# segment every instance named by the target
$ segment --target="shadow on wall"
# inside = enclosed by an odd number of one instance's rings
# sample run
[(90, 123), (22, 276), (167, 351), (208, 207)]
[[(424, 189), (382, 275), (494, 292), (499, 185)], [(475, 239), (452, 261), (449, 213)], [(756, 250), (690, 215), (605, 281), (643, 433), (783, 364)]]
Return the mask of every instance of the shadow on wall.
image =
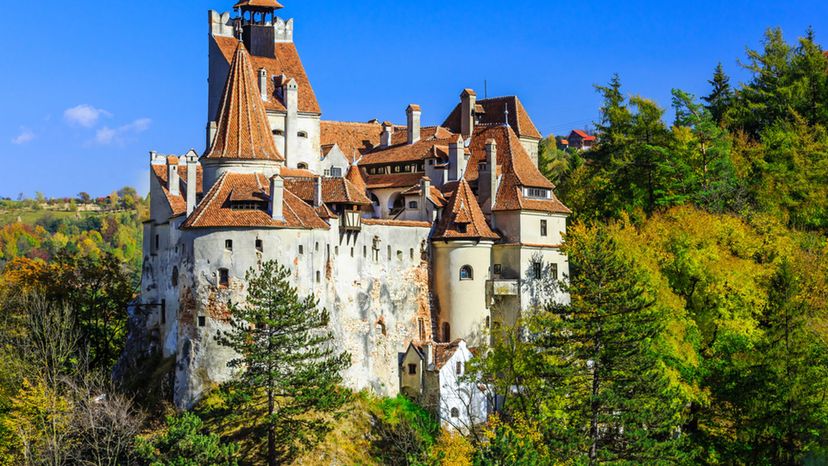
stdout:
[(563, 284), (567, 277), (558, 277), (558, 273), (557, 264), (549, 263), (544, 263), (542, 254), (536, 251), (533, 255), (526, 270), (521, 274), (525, 277), (522, 283), (523, 291), (527, 292), (529, 299), (529, 309), (537, 309), (543, 307), (550, 301), (563, 292)]

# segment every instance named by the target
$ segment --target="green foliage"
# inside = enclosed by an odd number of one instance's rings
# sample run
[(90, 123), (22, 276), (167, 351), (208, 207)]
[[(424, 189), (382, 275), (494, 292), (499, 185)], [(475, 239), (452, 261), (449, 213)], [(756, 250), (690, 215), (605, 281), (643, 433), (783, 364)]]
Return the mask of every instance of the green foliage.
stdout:
[[(266, 394), (267, 414), (262, 426), (268, 437), (267, 459), (271, 463), (295, 456), (300, 449), (319, 441), (329, 429), (330, 421), (322, 414), (335, 414), (349, 399), (350, 393), (337, 385), (342, 381), (340, 372), (350, 365), (350, 354), (343, 352), (338, 354), (332, 347), (333, 336), (327, 329), (329, 318), (327, 311), (319, 308), (314, 297), (299, 298), (296, 288), (290, 285), (290, 270), (272, 261), (263, 264), (258, 271), (252, 269), (247, 273), (248, 293), (244, 305), (231, 304), (230, 330), (217, 335), (217, 342), (236, 351), (241, 357), (228, 361), (228, 366), (239, 370), (236, 387), (253, 395), (260, 391)], [(279, 441), (278, 453), (276, 443), (277, 437)]]
[(239, 446), (231, 443), (223, 443), (218, 435), (204, 432), (203, 421), (196, 415), (192, 413), (184, 413), (180, 415), (167, 417), (165, 431), (157, 437), (148, 439), (144, 438), (140, 439), (136, 448), (138, 455), (151, 466), (237, 466)]

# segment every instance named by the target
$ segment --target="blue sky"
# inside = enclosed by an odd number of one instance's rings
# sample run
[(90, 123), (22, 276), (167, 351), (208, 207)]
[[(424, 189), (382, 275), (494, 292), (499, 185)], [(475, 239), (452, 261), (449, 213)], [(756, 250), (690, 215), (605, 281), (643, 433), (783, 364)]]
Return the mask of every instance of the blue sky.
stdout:
[[(425, 124), (438, 124), (457, 102), (461, 89), (472, 86), (482, 96), (484, 80), (488, 80), (488, 96), (518, 94), (542, 133), (564, 133), (595, 121), (600, 101), (592, 85), (607, 82), (614, 71), (620, 73), (626, 93), (648, 96), (668, 108), (670, 88), (681, 88), (698, 95), (707, 93), (707, 80), (719, 60), (737, 83), (746, 77), (736, 61), (744, 56), (745, 47), (758, 47), (766, 27), (780, 26), (790, 42), (812, 25), (820, 42), (828, 44), (828, 1), (578, 1), (377, 1), (283, 0), (282, 16), (295, 18), (295, 40), (326, 119), (364, 121), (373, 118), (403, 122), (407, 103), (420, 103)], [(38, 190), (49, 196), (68, 196), (84, 190), (99, 196), (128, 184), (145, 192), (148, 182), (148, 150), (182, 154), (191, 147), (203, 151), (206, 110), (207, 9), (228, 10), (233, 1), (88, 0), (82, 3), (42, 0), (17, 4), (0, 29), (5, 55), (0, 81), (0, 159), (0, 196), (32, 195)]]

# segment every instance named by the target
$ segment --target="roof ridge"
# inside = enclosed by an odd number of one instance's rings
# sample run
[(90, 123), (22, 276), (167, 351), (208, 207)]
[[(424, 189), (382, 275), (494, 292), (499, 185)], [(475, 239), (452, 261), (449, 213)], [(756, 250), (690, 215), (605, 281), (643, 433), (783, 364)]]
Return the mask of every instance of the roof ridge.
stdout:
[(201, 219), (204, 213), (207, 209), (213, 202), (217, 192), (219, 192), (224, 184), (229, 173), (225, 172), (219, 178), (213, 185), (208, 193), (203, 198), (208, 201), (198, 206), (197, 215), (193, 216), (192, 221), (186, 223), (194, 224)]

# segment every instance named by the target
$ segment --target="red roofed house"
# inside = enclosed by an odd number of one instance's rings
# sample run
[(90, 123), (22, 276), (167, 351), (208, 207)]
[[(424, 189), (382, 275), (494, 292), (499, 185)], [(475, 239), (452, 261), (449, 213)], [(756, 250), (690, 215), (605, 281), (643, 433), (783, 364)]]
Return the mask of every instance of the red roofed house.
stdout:
[(572, 130), (568, 138), (567, 139), (568, 143), (568, 147), (586, 151), (591, 149), (594, 145), (596, 141), (596, 137), (592, 135), (587, 134), (584, 130)]
[(521, 101), (514, 96), (477, 100), (475, 92), (466, 88), (441, 126), (421, 126), (422, 107), (411, 103), (399, 114), (405, 125), (373, 119), (358, 123), (322, 120), (322, 112), (293, 41), (294, 22), (276, 16), (282, 5), (273, 0), (241, 1), (238, 21), (229, 13), (209, 12), (209, 80), (206, 148), (201, 155), (192, 150), (180, 157), (150, 153), (150, 218), (144, 225), (144, 264), (138, 309), (146, 331), (143, 352), (176, 359), (174, 399), (179, 408), (192, 406), (207, 389), (233, 376), (225, 363), (235, 356), (215, 341), (215, 332), (227, 328), (228, 302), (243, 302), (246, 291), (245, 272), (270, 259), (289, 267), (300, 295), (314, 295), (331, 314), (331, 327), (338, 345), (352, 355), (353, 364), (342, 375), (348, 386), (393, 396), (400, 390), (403, 367), (398, 357), (413, 343), (439, 349), (460, 338), (476, 346), (490, 329), (514, 323), (521, 313), (552, 299), (567, 300), (547, 285), (568, 274), (568, 262), (560, 249), (569, 211), (554, 195), (554, 185), (537, 170), (537, 146), (541, 136)]

